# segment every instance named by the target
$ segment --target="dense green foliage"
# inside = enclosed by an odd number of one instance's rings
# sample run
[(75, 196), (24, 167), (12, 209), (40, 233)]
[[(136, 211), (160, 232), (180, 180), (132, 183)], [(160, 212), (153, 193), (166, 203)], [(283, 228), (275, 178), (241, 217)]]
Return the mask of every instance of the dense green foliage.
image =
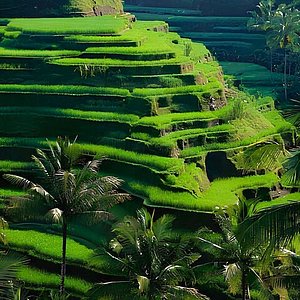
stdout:
[[(95, 208), (95, 193), (103, 190), (101, 186), (81, 185), (75, 179), (81, 176), (80, 169), (72, 171), (46, 161), (50, 158), (60, 158), (54, 152), (56, 135), (78, 136), (78, 152), (82, 153), (82, 163), (93, 158), (103, 160), (99, 176), (116, 176), (124, 181), (123, 189), (143, 201), (147, 206), (177, 209), (212, 214), (216, 208), (233, 207), (240, 198), (250, 198), (261, 194), (265, 195), (280, 182), (282, 162), (279, 158), (272, 166), (247, 160), (247, 154), (252, 153), (262, 145), (275, 145), (284, 150), (285, 145), (295, 145), (295, 127), (284, 119), (276, 109), (272, 97), (253, 97), (232, 87), (229, 82), (224, 81), (222, 69), (204, 46), (182, 38), (178, 34), (168, 32), (168, 25), (163, 22), (133, 22), (130, 15), (114, 17), (110, 16), (101, 17), (62, 19), (10, 19), (1, 26), (0, 57), (0, 67), (3, 74), (0, 79), (0, 113), (2, 121), (0, 125), (0, 173), (13, 173), (30, 178), (30, 182), (18, 177), (8, 177), (12, 183), (23, 183), (38, 200), (29, 214), (19, 213), (19, 217), (25, 216), (26, 221), (49, 221), (43, 218), (47, 212), (57, 221), (68, 221), (70, 231), (64, 230), (64, 238), (67, 233), (92, 231), (95, 237), (99, 226), (77, 229), (76, 222), (88, 221), (88, 210)], [(58, 265), (61, 256), (59, 236), (32, 230), (20, 231), (12, 228), (6, 232), (12, 248), (31, 256), (35, 260), (46, 260), (48, 264)], [(84, 240), (76, 241), (69, 236), (66, 257), (70, 268), (85, 268), (87, 272), (98, 272), (120, 275), (111, 263), (111, 258), (104, 255), (98, 266), (91, 258), (92, 252), (91, 245)], [(60, 283), (56, 274), (35, 269), (22, 269), (20, 276), (30, 287), (55, 287)], [(72, 278), (66, 280), (66, 289), (74, 295), (84, 293), (91, 287), (89, 283)], [(1, 182), (0, 196), (2, 208), (13, 195), (31, 201), (22, 191), (13, 190)], [(49, 152), (42, 150), (34, 159), (48, 180), (48, 184), (38, 181), (40, 177), (29, 161), (35, 148), (47, 149), (46, 137), (52, 147)], [(122, 216), (131, 205), (136, 209), (137, 204), (126, 204), (120, 208)], [(100, 210), (94, 216), (107, 219), (109, 214)], [(103, 201), (103, 210), (110, 209), (113, 203)], [(99, 233), (99, 241), (105, 241), (109, 235)], [(94, 201), (83, 202), (85, 193)], [(84, 218), (76, 218), (75, 213), (83, 213)], [(239, 74), (246, 65), (242, 65), (235, 73)], [(112, 222), (106, 221), (105, 229), (109, 228)], [(112, 189), (119, 192), (119, 183)], [(91, 164), (92, 171), (99, 171)], [(169, 282), (181, 283), (177, 279)], [(247, 81), (254, 80), (253, 75)], [(49, 184), (49, 179), (56, 180)]]

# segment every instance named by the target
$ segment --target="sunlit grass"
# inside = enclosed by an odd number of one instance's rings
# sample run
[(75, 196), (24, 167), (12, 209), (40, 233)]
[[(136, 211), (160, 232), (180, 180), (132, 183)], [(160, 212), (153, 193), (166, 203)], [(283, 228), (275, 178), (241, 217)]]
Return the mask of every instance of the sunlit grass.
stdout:
[(0, 57), (24, 57), (24, 58), (28, 57), (37, 58), (42, 57), (40, 58), (51, 57), (72, 56), (77, 56), (81, 53), (79, 51), (61, 50), (34, 50), (14, 49), (10, 49), (0, 48)]
[[(21, 267), (17, 274), (17, 278), (25, 283), (28, 288), (30, 286), (42, 289), (58, 289), (60, 282), (60, 278), (59, 274), (55, 274), (34, 268), (28, 267)], [(92, 286), (92, 284), (84, 280), (67, 276), (65, 280), (65, 287), (67, 291), (72, 293), (84, 295)]]
[(74, 118), (90, 120), (103, 121), (103, 122), (107, 121), (111, 121), (129, 123), (133, 123), (139, 120), (138, 116), (131, 114), (125, 114), (109, 112), (87, 111), (78, 110), (72, 109), (64, 109), (48, 107), (11, 107), (0, 107), (0, 114), (30, 114), (50, 116), (58, 116), (68, 118)]
[(87, 86), (81, 85), (82, 86), (70, 85), (45, 85), (33, 84), (29, 85), (19, 84), (0, 84), (0, 93), (3, 92), (13, 93), (14, 92), (26, 93), (47, 94), (62, 94), (73, 95), (71, 94), (78, 95), (100, 95), (98, 94), (107, 95), (128, 96), (130, 92), (126, 89), (116, 88)]
[(141, 182), (135, 181), (128, 179), (126, 182), (129, 188), (133, 193), (142, 195), (148, 204), (156, 206), (166, 206), (184, 209), (202, 211), (211, 212), (218, 206), (220, 207), (233, 205), (238, 202), (238, 198), (237, 194), (244, 189), (252, 188), (256, 189), (260, 187), (272, 187), (279, 181), (276, 175), (269, 173), (270, 174), (264, 175), (219, 179), (212, 182), (208, 190), (202, 193), (200, 197), (196, 197), (189, 193), (180, 191), (163, 189), (157, 186), (145, 185)]
[[(5, 229), (4, 232), (8, 241), (10, 248), (18, 251), (23, 252), (40, 259), (48, 260), (59, 264), (61, 261), (62, 237), (57, 235), (30, 230), (23, 230)], [(67, 263), (94, 269), (100, 272), (108, 274), (114, 273), (113, 262), (108, 256), (102, 255), (97, 261), (93, 259), (94, 254), (94, 250), (89, 248), (70, 238), (67, 238)]]
[(7, 26), (7, 30), (18, 30), (24, 33), (39, 34), (78, 34), (82, 33), (91, 34), (102, 34), (100, 33), (109, 34), (115, 34), (120, 32), (125, 29), (128, 22), (127, 18), (108, 16), (99, 17), (79, 18), (43, 18), (17, 19), (13, 19)]

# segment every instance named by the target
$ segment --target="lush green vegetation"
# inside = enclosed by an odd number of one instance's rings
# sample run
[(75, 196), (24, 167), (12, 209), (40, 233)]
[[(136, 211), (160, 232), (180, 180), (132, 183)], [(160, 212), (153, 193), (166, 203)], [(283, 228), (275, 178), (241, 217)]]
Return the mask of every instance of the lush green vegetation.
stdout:
[[(92, 34), (116, 34), (126, 29), (128, 23), (128, 19), (120, 17), (114, 18), (110, 16), (104, 16), (103, 18), (97, 17), (93, 17), (81, 19), (75, 18), (51, 18), (29, 19), (15, 19), (10, 22), (7, 27), (9, 31), (21, 31), (22, 33), (35, 34), (79, 34), (83, 33)], [(80, 26), (78, 26), (78, 21), (80, 21)]]
[[(130, 190), (135, 193), (141, 193), (147, 201), (146, 203), (152, 206), (164, 206), (182, 208), (198, 211), (211, 212), (217, 207), (221, 207), (229, 205), (233, 205), (239, 200), (238, 196), (241, 191), (248, 189), (254, 189), (258, 187), (265, 187), (270, 188), (278, 182), (278, 178), (274, 174), (270, 173), (266, 175), (244, 177), (242, 178), (232, 178), (215, 180), (207, 191), (203, 192), (199, 198), (187, 192), (183, 192), (167, 190), (163, 190), (163, 189), (136, 181), (137, 182), (131, 181), (128, 177), (126, 180)], [(220, 197), (220, 191), (222, 191), (222, 197)]]
[[(26, 283), (26, 287), (31, 288), (29, 287), (44, 289), (55, 289), (59, 285), (60, 279), (59, 275), (47, 272), (39, 269), (26, 267), (22, 267), (18, 272), (18, 278)], [(67, 290), (77, 295), (84, 295), (92, 286), (90, 283), (84, 280), (70, 277), (66, 279), (66, 286)]]
[(5, 84), (7, 85), (0, 85), (0, 92), (4, 92), (8, 93), (15, 92), (21, 93), (52, 94), (66, 94), (73, 95), (71, 94), (78, 95), (100, 95), (98, 94), (107, 95), (125, 96), (129, 95), (129, 91), (125, 89), (112, 88), (94, 87), (85, 86), (67, 85), (36, 85), (38, 84), (30, 85)]
[(75, 56), (80, 54), (81, 53), (77, 51), (61, 50), (35, 50), (15, 49), (9, 49), (1, 48), (0, 51), (0, 57), (25, 57), (23, 58), (30, 57), (35, 58), (42, 57), (40, 58), (51, 57), (72, 56)]
[[(110, 214), (112, 204), (122, 201), (128, 196), (121, 191), (132, 193), (133, 203), (119, 205), (120, 215), (133, 214), (141, 198), (145, 206), (169, 209), (191, 216), (197, 212), (209, 219), (217, 209), (235, 209), (240, 198), (251, 204), (251, 198), (277, 188), (285, 167), (279, 159), (273, 167), (247, 168), (237, 160), (253, 150), (268, 143), (277, 146), (284, 152), (284, 145), (295, 146), (295, 127), (284, 119), (276, 109), (272, 97), (253, 97), (233, 87), (229, 77), (225, 83), (221, 67), (204, 45), (181, 38), (178, 34), (168, 32), (168, 25), (163, 22), (130, 22), (130, 16), (105, 16), (80, 19), (12, 19), (0, 26), (4, 36), (0, 44), (0, 67), (3, 73), (0, 84), (1, 101), (0, 173), (15, 173), (20, 176), (4, 175), (10, 182), (24, 188), (29, 194), (13, 188), (0, 180), (1, 209), (8, 205), (7, 216), (9, 220), (27, 222), (16, 229), (4, 229), (10, 248), (32, 257), (32, 265), (21, 269), (18, 277), (30, 287), (60, 288), (61, 295), (65, 290), (80, 297), (93, 286), (84, 280), (66, 276), (66, 263), (85, 278), (100, 273), (116, 275), (125, 273), (111, 262), (113, 258), (102, 251), (99, 262), (93, 260), (94, 247), (84, 239), (84, 233), (91, 231), (94, 245), (98, 233), (100, 243), (111, 237), (110, 227), (114, 221)], [(127, 249), (122, 238), (109, 244), (120, 253), (112, 253), (126, 265)], [(192, 252), (189, 263), (179, 265), (190, 268), (202, 252), (183, 235), (183, 240)], [(145, 214), (146, 226), (149, 233), (163, 223), (164, 217), (155, 222), (155, 217)], [(62, 139), (56, 145), (53, 138), (57, 134), (67, 136), (79, 134), (77, 145)], [(156, 295), (144, 273), (135, 280), (152, 295)], [(258, 207), (275, 206), (297, 198), (297, 194), (271, 202), (262, 202)], [(46, 270), (48, 265), (61, 268), (61, 277)], [(34, 154), (34, 148), (42, 149), (33, 158), (36, 164), (29, 163), (30, 155)], [(44, 224), (49, 221), (57, 223), (55, 232)], [(34, 262), (45, 261), (45, 268), (37, 269)], [(100, 284), (102, 291), (108, 294), (108, 285)], [(103, 159), (100, 167), (97, 161), (86, 164), (91, 159)], [(209, 253), (203, 259), (209, 261), (215, 252)], [(147, 244), (147, 236), (140, 234), (139, 238)], [(190, 230), (189, 226), (180, 229), (182, 234)], [(182, 281), (167, 279), (176, 286)], [(221, 237), (212, 234), (217, 245)], [(201, 280), (196, 277), (192, 284), (200, 284)], [(249, 83), (256, 78), (250, 76), (246, 79)], [(225, 282), (221, 299), (225, 299)], [(238, 286), (236, 294), (246, 288)], [(267, 156), (272, 156), (263, 151), (262, 160)], [(235, 73), (243, 72), (243, 65)], [(43, 228), (43, 233), (32, 229)], [(187, 223), (188, 218), (177, 221)], [(157, 230), (162, 236), (165, 230)], [(58, 236), (61, 228), (63, 238)], [(84, 223), (84, 230), (78, 223)]]

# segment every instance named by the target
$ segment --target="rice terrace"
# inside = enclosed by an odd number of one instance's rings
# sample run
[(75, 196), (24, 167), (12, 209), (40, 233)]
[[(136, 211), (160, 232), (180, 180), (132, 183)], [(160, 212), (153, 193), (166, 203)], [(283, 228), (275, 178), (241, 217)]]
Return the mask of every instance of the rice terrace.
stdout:
[(0, 5), (0, 179), (0, 299), (29, 300), (35, 299), (172, 300), (188, 299), (221, 300), (300, 300), (300, 153), (298, 132), (300, 127), (300, 56), (300, 5), (298, 0), (180, 0), (61, 0), (51, 1), (1, 0)]

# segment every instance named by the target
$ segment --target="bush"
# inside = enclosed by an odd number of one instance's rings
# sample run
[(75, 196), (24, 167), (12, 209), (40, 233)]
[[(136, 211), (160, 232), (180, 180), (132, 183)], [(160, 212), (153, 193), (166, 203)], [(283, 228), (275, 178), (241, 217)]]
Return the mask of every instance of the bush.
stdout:
[(180, 87), (184, 84), (183, 83), (181, 79), (169, 76), (165, 76), (163, 77), (159, 77), (159, 84), (163, 87), (169, 88)]

